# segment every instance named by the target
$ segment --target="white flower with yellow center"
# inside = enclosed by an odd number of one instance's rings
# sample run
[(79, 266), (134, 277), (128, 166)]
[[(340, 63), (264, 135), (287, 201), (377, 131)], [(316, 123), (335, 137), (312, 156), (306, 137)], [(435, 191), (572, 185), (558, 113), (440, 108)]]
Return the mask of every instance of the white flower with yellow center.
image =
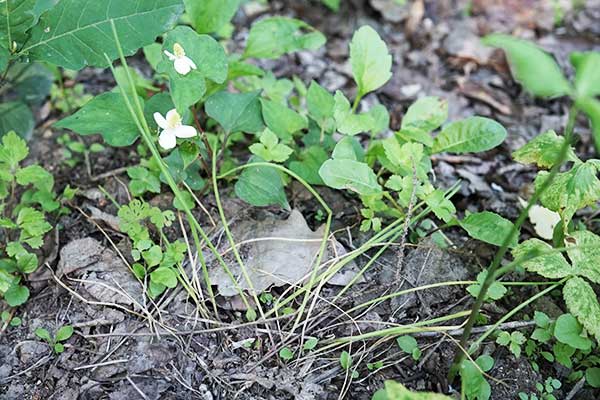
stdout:
[(169, 60), (174, 62), (174, 67), (177, 73), (183, 75), (187, 75), (192, 69), (196, 71), (197, 67), (193, 61), (188, 57), (187, 57), (184, 49), (179, 43), (175, 43), (173, 47), (173, 54), (166, 50), (165, 49), (164, 53), (169, 59)]
[(166, 118), (157, 112), (153, 114), (155, 121), (162, 130), (159, 136), (159, 143), (161, 147), (168, 150), (174, 148), (176, 145), (176, 138), (189, 138), (197, 136), (197, 132), (194, 127), (182, 124), (182, 120), (175, 108), (166, 113)]

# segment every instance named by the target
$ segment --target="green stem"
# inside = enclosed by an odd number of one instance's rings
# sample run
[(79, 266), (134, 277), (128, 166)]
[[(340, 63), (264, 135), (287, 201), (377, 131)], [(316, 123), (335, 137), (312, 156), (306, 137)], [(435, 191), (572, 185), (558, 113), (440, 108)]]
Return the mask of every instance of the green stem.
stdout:
[(488, 273), (482, 285), (478, 296), (473, 304), (472, 311), (465, 326), (461, 341), (455, 356), (453, 368), (451, 368), (449, 376), (450, 383), (453, 381), (459, 366), (464, 357), (464, 353), (460, 349), (466, 348), (467, 343), (474, 325), (479, 315), (480, 310), (486, 297), (488, 289), (494, 283), (497, 276), (497, 271), (513, 239), (518, 233), (519, 229), (526, 219), (532, 206), (536, 204), (544, 192), (551, 184), (556, 176), (559, 172), (560, 168), (566, 159), (571, 142), (575, 121), (578, 111), (577, 106), (572, 106), (569, 112), (569, 116), (565, 134), (564, 143), (561, 147), (558, 157), (558, 161), (553, 167), (541, 186), (535, 192), (529, 201), (527, 205), (521, 212), (518, 218), (513, 225), (509, 233), (504, 240), (502, 245), (496, 254), (488, 270)]

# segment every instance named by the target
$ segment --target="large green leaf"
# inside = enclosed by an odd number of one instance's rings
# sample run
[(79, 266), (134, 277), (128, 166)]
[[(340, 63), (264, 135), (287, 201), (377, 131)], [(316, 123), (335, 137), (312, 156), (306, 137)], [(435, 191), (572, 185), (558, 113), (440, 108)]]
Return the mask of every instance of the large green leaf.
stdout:
[(217, 32), (232, 19), (238, 9), (241, 0), (184, 0), (186, 11), (189, 16), (196, 31), (200, 33), (212, 33)]
[(220, 84), (226, 80), (228, 71), (228, 63), (224, 49), (218, 42), (208, 35), (199, 35), (188, 27), (180, 26), (168, 33), (163, 44), (163, 50), (174, 54), (174, 44), (179, 44), (185, 51), (185, 55), (194, 62), (197, 68), (184, 75), (179, 74), (174, 67), (174, 63), (162, 52), (162, 59), (157, 68), (158, 72), (165, 73), (169, 76), (171, 97), (180, 115), (189, 107), (199, 101), (206, 94), (206, 79)]
[(575, 277), (568, 280), (563, 289), (563, 296), (568, 309), (574, 315), (590, 334), (594, 335), (600, 343), (600, 306), (597, 295), (589, 283), (582, 278)]
[[(235, 185), (235, 192), (238, 197), (250, 204), (256, 206), (265, 206), (277, 204), (284, 208), (289, 208), (281, 177), (277, 169), (266, 166), (257, 166), (255, 167), (249, 167), (245, 168)], [(257, 157), (252, 157), (248, 164), (264, 161)]]
[(0, 74), (3, 74), (7, 67), (10, 58), (10, 54), (8, 50), (0, 44)]
[(463, 120), (454, 122), (444, 127), (439, 135), (435, 137), (432, 151), (435, 153), (445, 152), (458, 153), (479, 152), (489, 150), (501, 144), (506, 137), (507, 133), (505, 129), (502, 125), (495, 121), (484, 117), (475, 116)]
[(306, 103), (309, 115), (313, 118), (322, 129), (329, 132), (333, 127), (334, 123), (334, 111), (335, 103), (334, 96), (313, 80), (308, 89), (306, 99)]
[[(82, 135), (101, 134), (104, 140), (112, 146), (127, 146), (133, 144), (140, 134), (138, 129), (120, 93), (105, 93), (94, 98), (76, 113), (60, 121), (53, 126), (68, 129)], [(143, 104), (141, 97), (139, 101)]]
[(5, 0), (0, 3), (0, 39), (1, 45), (10, 48), (15, 41), (19, 49), (23, 45), (26, 38), (26, 31), (34, 25), (36, 21), (36, 16), (34, 12), (34, 7), (37, 0)]
[(19, 101), (0, 103), (0, 137), (11, 131), (15, 131), (20, 136), (26, 139), (30, 138), (33, 132), (33, 129), (35, 124), (33, 115), (28, 106), (24, 103)]
[(42, 16), (39, 23), (31, 31), (31, 36), (22, 52), (28, 54), (32, 59), (47, 61), (71, 69), (80, 69), (87, 65), (104, 67), (108, 65), (104, 53), (111, 59), (117, 58), (118, 51), (114, 40), (110, 21), (113, 20), (125, 55), (132, 55), (141, 47), (154, 42), (155, 38), (172, 27), (184, 9), (181, 0), (63, 0)]
[(511, 252), (516, 260), (521, 259), (526, 260), (521, 263), (522, 267), (531, 272), (537, 273), (547, 278), (554, 279), (559, 279), (571, 275), (575, 272), (561, 253), (554, 251), (552, 247), (543, 241), (534, 238), (521, 243)]
[(323, 163), (329, 158), (327, 153), (321, 146), (316, 145), (309, 147), (302, 151), (299, 156), (299, 160), (291, 161), (289, 164), (289, 169), (297, 174), (310, 184), (319, 185), (325, 184), (318, 173), (318, 172)]
[(254, 133), (262, 131), (264, 128), (261, 111), (261, 105), (259, 99), (260, 91), (236, 94), (223, 91), (215, 94), (208, 98), (205, 104), (206, 113), (220, 124), (223, 129), (228, 133), (241, 131), (243, 132)]
[[(498, 246), (502, 246), (511, 231), (513, 227), (513, 223), (497, 214), (491, 212), (486, 211), (482, 212), (470, 214), (460, 221), (459, 225), (468, 232), (470, 236), (478, 240)], [(518, 233), (514, 235), (509, 243), (509, 247), (516, 247), (518, 240)]]
[(291, 109), (284, 105), (271, 100), (264, 99), (260, 99), (262, 106), (262, 115), (267, 126), (281, 139), (285, 141), (291, 140), (293, 134), (308, 127), (308, 123), (306, 119)]
[(566, 239), (567, 251), (574, 268), (577, 270), (577, 274), (585, 277), (596, 283), (600, 284), (600, 237), (589, 231), (575, 231)]
[(319, 170), (319, 174), (326, 185), (336, 189), (348, 189), (362, 195), (369, 195), (381, 193), (381, 188), (377, 181), (377, 177), (371, 168), (365, 163), (347, 159), (330, 159), (325, 161)]
[(578, 97), (594, 97), (600, 94), (600, 74), (597, 72), (600, 71), (600, 52), (593, 52), (574, 52), (570, 54), (570, 60), (576, 71), (575, 84)]
[(554, 331), (554, 335), (558, 341), (577, 349), (586, 350), (590, 349), (592, 342), (586, 337), (582, 335), (583, 331), (583, 327), (572, 314), (567, 313), (558, 317), (555, 323)]
[(528, 91), (537, 96), (546, 97), (552, 97), (566, 95), (571, 92), (571, 87), (554, 59), (544, 51), (532, 43), (508, 35), (500, 34), (493, 34), (483, 38), (483, 43), (490, 46), (502, 48), (506, 53), (515, 79), (521, 83)]
[(350, 45), (350, 59), (354, 78), (358, 86), (358, 94), (362, 96), (383, 86), (391, 77), (392, 58), (385, 43), (374, 29), (369, 26), (362, 26), (354, 35)]
[[(564, 144), (564, 137), (557, 135), (553, 130), (549, 130), (534, 138), (512, 154), (513, 158), (520, 163), (527, 164), (531, 163), (543, 168), (550, 168), (556, 164), (559, 160), (560, 150)], [(578, 159), (571, 146), (568, 147), (567, 160), (574, 161)]]
[(306, 49), (313, 50), (317, 49), (324, 45), (326, 41), (325, 37), (311, 26), (300, 20), (284, 17), (271, 17), (259, 21), (253, 24), (250, 31), (244, 57), (249, 58), (261, 58), (274, 59), (279, 57), (284, 54)]

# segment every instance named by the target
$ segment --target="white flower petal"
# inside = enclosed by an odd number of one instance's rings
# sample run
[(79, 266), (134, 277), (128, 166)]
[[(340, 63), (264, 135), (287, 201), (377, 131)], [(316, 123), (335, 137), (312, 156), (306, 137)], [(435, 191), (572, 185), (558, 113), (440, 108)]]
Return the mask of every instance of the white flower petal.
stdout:
[(197, 68), (196, 64), (190, 58), (186, 56), (185, 56), (183, 57), (182, 57), (189, 65), (191, 69), (196, 70)]
[(167, 127), (166, 129), (173, 129), (181, 125), (181, 117), (179, 113), (178, 113), (176, 109), (170, 109), (172, 110), (168, 111), (166, 115)]
[(159, 137), (159, 143), (161, 147), (167, 150), (174, 148), (176, 145), (176, 138), (175, 134), (173, 130), (165, 130), (163, 131), (162, 131)]
[(160, 113), (156, 112), (153, 115), (155, 121), (159, 127), (163, 129), (167, 129), (168, 127), (167, 121)]
[(182, 75), (186, 75), (191, 71), (191, 67), (187, 61), (183, 58), (179, 58), (174, 61), (174, 67), (177, 73), (181, 74)]
[(175, 55), (166, 50), (164, 50), (164, 54), (168, 57), (170, 61), (174, 61), (178, 58)]
[(189, 138), (194, 137), (198, 134), (195, 128), (191, 126), (186, 125), (182, 125), (173, 130), (175, 134), (178, 138)]

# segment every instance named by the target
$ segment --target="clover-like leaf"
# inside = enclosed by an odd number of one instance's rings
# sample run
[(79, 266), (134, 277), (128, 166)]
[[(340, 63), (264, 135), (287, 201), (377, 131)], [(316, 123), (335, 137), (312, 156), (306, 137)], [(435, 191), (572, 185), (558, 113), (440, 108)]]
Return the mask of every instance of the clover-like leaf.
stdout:
[(276, 135), (272, 131), (267, 128), (260, 136), (260, 143), (256, 143), (250, 146), (249, 150), (254, 154), (269, 162), (269, 161), (282, 162), (286, 161), (293, 152), (293, 149), (284, 144), (280, 143)]

